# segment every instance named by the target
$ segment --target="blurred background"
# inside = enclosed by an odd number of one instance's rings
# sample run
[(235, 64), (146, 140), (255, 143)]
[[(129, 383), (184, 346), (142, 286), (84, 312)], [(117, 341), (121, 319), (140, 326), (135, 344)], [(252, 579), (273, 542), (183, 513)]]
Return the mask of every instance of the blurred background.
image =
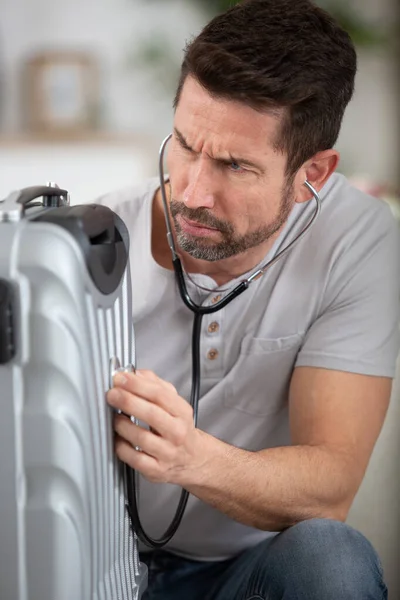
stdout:
[[(197, 33), (207, 20), (236, 0), (48, 0), (0, 0), (0, 198), (13, 189), (52, 180), (70, 189), (73, 203), (90, 201), (100, 194), (156, 174), (158, 147), (163, 138), (171, 130), (173, 97), (185, 42)], [(397, 41), (399, 30), (399, 6), (397, 0), (319, 0), (320, 4), (335, 14), (353, 37), (359, 51), (359, 70), (355, 97), (348, 109), (338, 147), (342, 154), (341, 170), (354, 179), (359, 186), (391, 199), (396, 197), (399, 186), (400, 80)]]
[[(184, 45), (213, 16), (236, 0), (37, 0), (0, 0), (0, 199), (17, 188), (53, 181), (70, 190), (72, 203), (90, 202), (100, 195), (157, 174), (158, 147), (172, 127), (172, 103)], [(400, 5), (398, 0), (318, 0), (320, 4), (332, 12), (349, 32), (357, 45), (359, 62), (355, 96), (347, 111), (337, 146), (342, 156), (340, 169), (360, 187), (387, 200), (400, 221), (399, 195), (400, 183)], [(399, 479), (400, 363), (394, 397), (381, 439), (351, 513), (350, 522), (366, 534), (378, 550), (383, 561), (392, 600), (400, 598), (400, 540)]]

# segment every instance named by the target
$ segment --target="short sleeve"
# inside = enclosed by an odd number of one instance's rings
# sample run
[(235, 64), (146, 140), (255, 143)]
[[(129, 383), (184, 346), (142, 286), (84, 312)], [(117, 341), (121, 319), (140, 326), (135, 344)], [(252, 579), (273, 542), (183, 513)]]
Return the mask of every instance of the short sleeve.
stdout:
[(319, 314), (307, 332), (296, 361), (296, 366), (311, 366), (369, 375), (394, 377), (397, 357), (400, 344), (399, 326), (400, 306), (400, 233), (398, 225), (387, 206), (383, 205), (371, 221), (369, 231), (364, 231), (348, 244), (346, 251), (332, 268)]

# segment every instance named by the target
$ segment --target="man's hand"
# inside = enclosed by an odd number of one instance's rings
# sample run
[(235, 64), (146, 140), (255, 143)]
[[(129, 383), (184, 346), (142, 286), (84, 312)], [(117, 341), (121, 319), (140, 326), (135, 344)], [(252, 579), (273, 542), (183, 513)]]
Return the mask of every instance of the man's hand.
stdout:
[[(179, 484), (185, 471), (196, 469), (203, 463), (202, 452), (201, 433), (194, 425), (192, 408), (186, 400), (179, 396), (174, 386), (158, 377), (152, 371), (139, 371), (135, 373), (119, 373), (114, 378), (114, 388), (107, 393), (107, 401), (113, 407), (122, 411), (125, 415), (133, 416), (150, 426), (150, 431), (133, 423), (127, 416), (116, 414), (114, 426), (116, 433), (116, 455), (131, 467), (144, 475), (149, 481), (174, 483)], [(138, 446), (142, 451), (135, 450)]]
[[(274, 447), (253, 452), (232, 446), (194, 427), (192, 410), (189, 404), (178, 395), (174, 387), (147, 370), (136, 374), (118, 374), (115, 378), (116, 388), (108, 393), (109, 404), (126, 414), (134, 416), (151, 427), (151, 432), (137, 426), (124, 416), (115, 416), (116, 450), (120, 459), (141, 473), (152, 482), (167, 482), (179, 485), (200, 499), (238, 522), (263, 530), (280, 531), (308, 518), (330, 518), (345, 520), (351, 503), (360, 483), (385, 416), (390, 397), (391, 379), (306, 367), (296, 368), (292, 379), (289, 399), (292, 446)], [(143, 451), (135, 451), (137, 445)]]

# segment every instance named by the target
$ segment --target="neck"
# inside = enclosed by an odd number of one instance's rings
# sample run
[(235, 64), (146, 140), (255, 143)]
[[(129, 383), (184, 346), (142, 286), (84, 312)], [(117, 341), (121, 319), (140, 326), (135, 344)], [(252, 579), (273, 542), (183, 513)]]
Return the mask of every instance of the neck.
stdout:
[[(172, 223), (172, 231), (177, 249), (185, 271), (192, 274), (199, 273), (206, 275), (212, 278), (218, 286), (224, 285), (255, 268), (266, 255), (279, 235), (280, 231), (270, 238), (264, 243), (241, 254), (219, 261), (212, 262), (193, 258), (193, 257), (180, 249), (177, 245), (174, 229)], [(153, 200), (152, 215), (152, 252), (154, 260), (161, 266), (173, 271), (171, 252), (167, 240), (166, 233), (167, 235), (161, 192), (158, 188)]]

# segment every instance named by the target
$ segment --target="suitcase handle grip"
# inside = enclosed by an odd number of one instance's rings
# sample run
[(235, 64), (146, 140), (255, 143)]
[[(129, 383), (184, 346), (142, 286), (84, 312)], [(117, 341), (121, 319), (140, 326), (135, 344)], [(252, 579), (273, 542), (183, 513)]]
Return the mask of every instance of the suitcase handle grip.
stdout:
[[(108, 207), (94, 204), (71, 206), (63, 206), (51, 211), (44, 211), (33, 217), (33, 221), (53, 224), (61, 227), (74, 237), (83, 254), (85, 262), (93, 281), (99, 290), (105, 294), (113, 293), (120, 283), (125, 271), (128, 262), (129, 252), (129, 234), (125, 224), (120, 217)], [(63, 190), (57, 189), (57, 192), (62, 194)]]
[(68, 191), (63, 189), (46, 186), (32, 186), (23, 189), (19, 191), (19, 195), (16, 202), (25, 206), (34, 200), (41, 197), (46, 196), (46, 197), (57, 196), (57, 197), (64, 196), (67, 198), (68, 194)]

